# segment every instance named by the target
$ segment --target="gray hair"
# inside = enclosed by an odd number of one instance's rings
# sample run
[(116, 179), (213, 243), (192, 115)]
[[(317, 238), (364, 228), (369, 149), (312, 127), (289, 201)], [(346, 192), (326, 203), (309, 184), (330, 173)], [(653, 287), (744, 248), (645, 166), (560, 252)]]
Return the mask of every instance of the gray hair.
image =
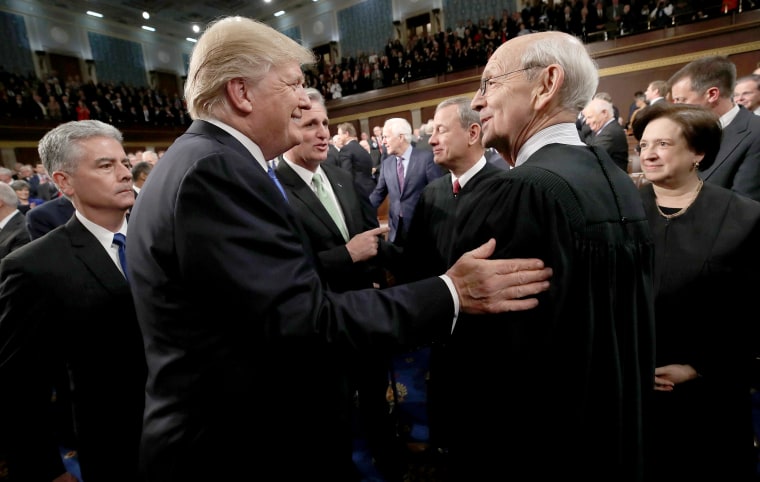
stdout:
[(312, 87), (309, 87), (304, 90), (306, 94), (312, 103), (312, 105), (316, 104), (320, 105), (324, 108), (326, 108), (325, 104), (325, 100), (323, 96), (319, 90)]
[(411, 143), (412, 139), (412, 128), (410, 123), (406, 119), (402, 118), (391, 118), (386, 120), (384, 126), (388, 128), (395, 135), (404, 135), (407, 143)]
[(613, 116), (614, 108), (612, 104), (607, 100), (600, 97), (596, 97), (589, 101), (584, 111), (588, 110), (599, 115), (602, 111), (606, 111), (611, 118)]
[(40, 141), (38, 148), (39, 157), (48, 173), (52, 174), (56, 171), (71, 173), (76, 171), (81, 155), (80, 141), (98, 137), (109, 137), (123, 144), (123, 135), (116, 127), (97, 120), (82, 120), (80, 121), (71, 121), (60, 125), (46, 133)]
[(29, 182), (25, 181), (26, 180), (18, 179), (20, 180), (15, 180), (10, 183), (9, 186), (15, 191), (17, 191), (25, 189), (30, 190), (31, 186)]
[(15, 190), (8, 184), (0, 182), (0, 200), (4, 205), (13, 206), (17, 206), (19, 201), (18, 197)]
[(315, 57), (312, 51), (300, 45), (292, 39), (261, 22), (240, 16), (223, 18), (211, 23), (199, 39), (192, 53), (184, 92), (189, 114), (194, 119), (213, 118), (218, 115), (218, 109), (227, 109), (227, 102), (223, 87), (231, 80), (242, 77), (257, 83), (268, 73), (273, 66), (289, 62), (296, 62), (303, 66), (315, 63)]
[[(560, 105), (565, 109), (576, 113), (582, 110), (593, 96), (597, 89), (599, 81), (598, 68), (596, 62), (592, 59), (583, 43), (577, 37), (561, 32), (545, 32), (539, 41), (527, 43), (521, 57), (521, 64), (522, 68), (540, 67), (557, 64), (564, 70), (565, 80), (559, 92)], [(532, 81), (537, 74), (537, 70), (527, 70), (526, 76)]]
[[(760, 90), (760, 75), (756, 74), (750, 74), (741, 77), (736, 80), (736, 84), (747, 81), (751, 81), (755, 82), (756, 86), (757, 89)], [(2, 168), (0, 168), (0, 172), (2, 172)]]
[(464, 97), (456, 97), (443, 100), (436, 108), (436, 113), (442, 109), (451, 106), (456, 106), (461, 127), (466, 129), (473, 124), (481, 125), (480, 116), (478, 112), (471, 108), (471, 99)]

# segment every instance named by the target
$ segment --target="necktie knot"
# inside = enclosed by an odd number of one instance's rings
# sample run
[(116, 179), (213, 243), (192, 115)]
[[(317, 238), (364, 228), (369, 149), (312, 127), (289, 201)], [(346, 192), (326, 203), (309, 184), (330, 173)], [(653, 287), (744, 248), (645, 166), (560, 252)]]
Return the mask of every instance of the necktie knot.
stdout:
[(115, 233), (113, 239), (113, 244), (118, 247), (118, 254), (120, 265), (122, 269), (124, 275), (128, 280), (127, 268), (126, 251), (126, 238), (124, 234), (120, 233)]
[(458, 179), (456, 179), (453, 184), (453, 192), (454, 196), (457, 196), (459, 193), (461, 188), (460, 183)]

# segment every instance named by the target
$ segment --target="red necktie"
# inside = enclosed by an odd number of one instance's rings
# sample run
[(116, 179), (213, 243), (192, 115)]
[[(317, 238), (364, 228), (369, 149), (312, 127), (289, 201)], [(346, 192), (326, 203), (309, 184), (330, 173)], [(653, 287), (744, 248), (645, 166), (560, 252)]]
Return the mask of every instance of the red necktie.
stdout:
[(453, 184), (453, 193), (455, 197), (459, 194), (460, 190), (460, 184), (458, 179), (456, 179)]

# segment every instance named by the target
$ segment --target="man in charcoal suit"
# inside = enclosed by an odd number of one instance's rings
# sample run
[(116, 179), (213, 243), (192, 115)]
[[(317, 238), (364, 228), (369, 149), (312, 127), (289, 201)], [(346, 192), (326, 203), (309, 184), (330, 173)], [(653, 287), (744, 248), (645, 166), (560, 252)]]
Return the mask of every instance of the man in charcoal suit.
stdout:
[(674, 74), (668, 81), (673, 102), (700, 105), (713, 111), (719, 116), (723, 134), (719, 151), (713, 164), (700, 174), (704, 181), (717, 184), (756, 200), (760, 201), (760, 118), (743, 107), (733, 103), (734, 85), (736, 81), (736, 65), (725, 56), (709, 56), (690, 62)]
[[(288, 195), (289, 203), (302, 223), (316, 257), (319, 261), (321, 278), (329, 290), (336, 292), (385, 286), (385, 272), (381, 267), (382, 259), (395, 253), (396, 248), (383, 239), (388, 227), (380, 227), (369, 201), (361, 194), (350, 173), (344, 169), (325, 164), (329, 122), (322, 95), (315, 89), (305, 90), (312, 102), (312, 109), (303, 113), (302, 124), (303, 141), (282, 155), (276, 172)], [(306, 376), (319, 386), (330, 373), (347, 380), (349, 389), (345, 394), (346, 412), (355, 423), (336, 427), (333, 435), (350, 441), (352, 429), (357, 444), (354, 459), (362, 455), (374, 461), (374, 465), (356, 463), (357, 471), (367, 476), (377, 470), (384, 474), (387, 480), (400, 480), (401, 467), (395, 428), (386, 398), (390, 363), (387, 353), (371, 351), (350, 353), (350, 363), (329, 357), (320, 358), (326, 363), (335, 363), (329, 368), (319, 367), (315, 357), (311, 368), (314, 372)], [(315, 179), (318, 175), (330, 200), (321, 201)], [(358, 409), (350, 409), (354, 402), (354, 393), (358, 398)], [(331, 203), (335, 210), (331, 214), (325, 203)]]
[(372, 160), (371, 156), (359, 143), (357, 139), (356, 130), (353, 124), (348, 123), (341, 123), (338, 127), (338, 134), (342, 139), (342, 146), (339, 152), (339, 163), (342, 168), (350, 172), (360, 194), (368, 199), (376, 185), (376, 181), (372, 176)]
[(389, 221), (390, 230), (388, 239), (399, 246), (403, 246), (408, 229), (413, 217), (415, 207), (425, 186), (434, 180), (444, 175), (444, 170), (434, 163), (432, 150), (419, 150), (411, 146), (412, 136), (412, 128), (408, 121), (402, 118), (391, 118), (386, 121), (383, 128), (383, 140), (389, 155), (380, 167), (377, 185), (369, 198), (376, 210), (388, 196), (389, 200)]
[(53, 416), (50, 392), (70, 394), (68, 411), (74, 423), (75, 443), (82, 479), (91, 482), (138, 481), (138, 452), (145, 396), (146, 366), (142, 339), (129, 286), (116, 242), (127, 231), (126, 212), (134, 202), (129, 161), (122, 145), (122, 135), (115, 127), (93, 120), (67, 122), (46, 133), (39, 145), (40, 157), (62, 192), (72, 200), (77, 213), (65, 224), (7, 255), (0, 265), (0, 379), (3, 395), (0, 399), (0, 446), (6, 445), (9, 476), (14, 480), (73, 480), (64, 465), (59, 450), (61, 433), (55, 433), (58, 419)]

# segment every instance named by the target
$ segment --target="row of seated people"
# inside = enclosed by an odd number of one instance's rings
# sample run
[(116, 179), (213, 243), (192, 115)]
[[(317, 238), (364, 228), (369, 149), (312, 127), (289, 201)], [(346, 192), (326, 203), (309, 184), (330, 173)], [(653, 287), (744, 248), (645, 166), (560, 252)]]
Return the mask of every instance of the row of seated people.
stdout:
[[(626, 35), (673, 24), (677, 19), (680, 24), (737, 11), (740, 4), (713, 1), (685, 2), (659, 2), (567, 0), (561, 3), (533, 1), (520, 10), (503, 9), (499, 18), (493, 15), (475, 22), (468, 20), (440, 32), (419, 36), (412, 34), (404, 45), (399, 39), (389, 39), (382, 52), (345, 57), (338, 63), (320, 61), (314, 70), (306, 72), (306, 84), (315, 88), (328, 100), (484, 65), (494, 50), (511, 38), (537, 31), (558, 30), (570, 33), (588, 42), (603, 38), (597, 34)], [(53, 72), (45, 81), (0, 70), (0, 118), (27, 123), (43, 120), (61, 121), (89, 119), (101, 120), (120, 126), (186, 127), (190, 121), (185, 105), (177, 93), (171, 95), (144, 87), (132, 87), (110, 83), (83, 83), (77, 79), (68, 79), (65, 83)], [(754, 2), (744, 8), (755, 8)]]
[(145, 87), (131, 87), (123, 84), (83, 82), (77, 77), (68, 77), (65, 82), (53, 71), (44, 79), (4, 71), (0, 71), (0, 120), (29, 124), (44, 121), (61, 122), (90, 119), (99, 120), (121, 127), (128, 126), (161, 127), (165, 128), (186, 127), (191, 121), (184, 103), (176, 92), (172, 95)]
[[(721, 1), (675, 2), (645, 2), (610, 0), (593, 2), (589, 0), (569, 0), (558, 3), (538, 0), (520, 10), (503, 9), (500, 15), (493, 15), (476, 21), (468, 20), (444, 31), (419, 35), (411, 32), (405, 43), (398, 39), (389, 39), (381, 52), (366, 53), (358, 52), (356, 56), (343, 57), (339, 62), (320, 61), (315, 71), (307, 73), (307, 85), (318, 89), (327, 100), (367, 91), (402, 84), (451, 72), (456, 72), (483, 65), (498, 46), (512, 38), (534, 32), (552, 30), (567, 32), (580, 38), (585, 42), (592, 42), (611, 37), (641, 33), (652, 29), (693, 22), (739, 11), (739, 2), (728, 5)], [(754, 2), (743, 9), (756, 8)]]

